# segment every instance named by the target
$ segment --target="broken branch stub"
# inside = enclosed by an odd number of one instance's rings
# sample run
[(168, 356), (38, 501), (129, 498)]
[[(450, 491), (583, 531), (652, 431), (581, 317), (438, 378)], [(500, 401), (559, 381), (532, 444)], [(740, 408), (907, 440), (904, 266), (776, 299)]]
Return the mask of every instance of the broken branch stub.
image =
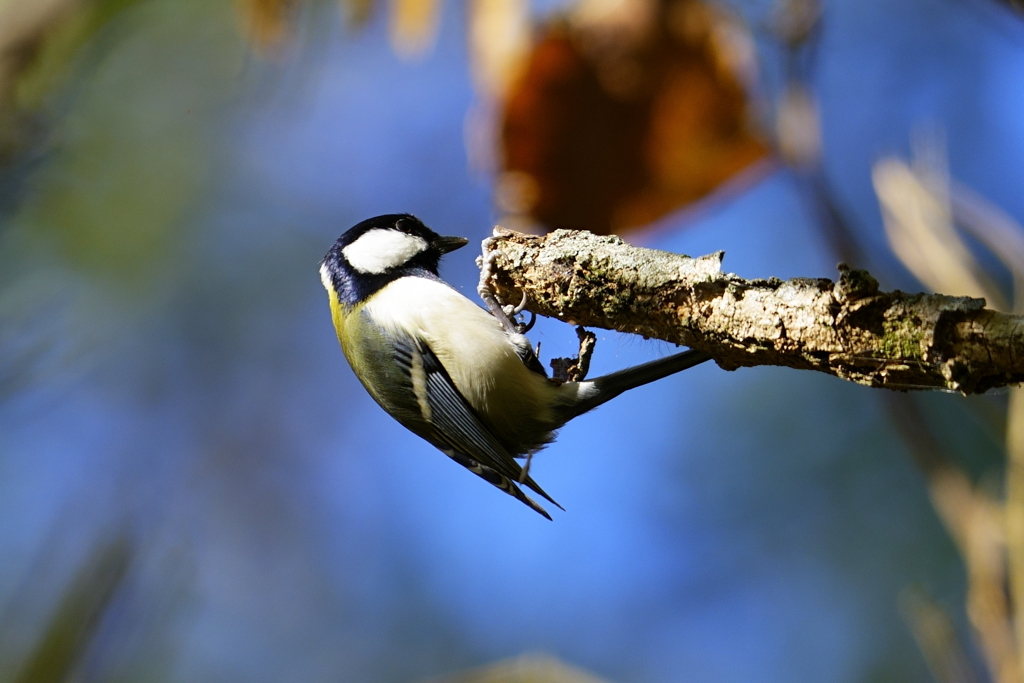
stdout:
[(531, 236), (495, 228), (495, 235), (484, 242), (485, 256), (494, 253), (492, 287), (502, 300), (519, 302), (525, 292), (528, 310), (574, 324), (600, 327), (659, 339), (706, 351), (725, 370), (746, 366), (775, 365), (820, 371), (868, 386), (896, 389), (949, 389), (969, 394), (1024, 381), (1024, 318), (987, 309), (983, 299), (880, 291), (876, 280), (865, 271), (853, 270), (841, 263), (839, 281), (809, 278), (748, 280), (720, 271), (724, 251), (697, 258), (631, 246), (614, 236), (597, 236), (587, 232), (559, 230), (544, 236)]

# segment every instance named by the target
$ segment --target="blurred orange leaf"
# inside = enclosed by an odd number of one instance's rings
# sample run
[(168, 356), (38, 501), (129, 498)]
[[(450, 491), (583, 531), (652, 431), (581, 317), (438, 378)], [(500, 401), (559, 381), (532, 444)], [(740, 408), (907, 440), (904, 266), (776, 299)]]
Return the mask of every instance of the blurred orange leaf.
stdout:
[[(499, 206), (510, 213), (521, 213), (549, 228), (583, 228), (602, 234), (643, 225), (703, 197), (767, 154), (767, 148), (749, 124), (747, 97), (736, 69), (736, 26), (698, 0), (666, 0), (659, 5), (611, 15), (603, 24), (556, 21), (545, 28), (536, 42), (523, 73), (507, 94), (501, 133), (503, 171), (498, 180)], [(643, 16), (645, 11), (652, 16), (649, 23), (622, 21), (623, 16)]]

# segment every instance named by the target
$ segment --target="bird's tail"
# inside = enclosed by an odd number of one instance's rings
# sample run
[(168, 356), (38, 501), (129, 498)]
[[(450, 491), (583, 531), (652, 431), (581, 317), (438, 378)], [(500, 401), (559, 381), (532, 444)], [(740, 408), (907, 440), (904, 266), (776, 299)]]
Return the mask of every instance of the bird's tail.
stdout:
[[(512, 480), (493, 469), (475, 460), (453, 450), (448, 449), (442, 451), (452, 459), (489, 483), (520, 501), (550, 521), (552, 519), (548, 512), (520, 489)], [(546, 494), (530, 479), (531, 487), (560, 509), (565, 509)]]
[(704, 362), (712, 358), (708, 354), (697, 350), (689, 350), (674, 355), (622, 370), (597, 378), (580, 382), (579, 400), (572, 405), (565, 419), (567, 421), (599, 406), (626, 391), (666, 377)]

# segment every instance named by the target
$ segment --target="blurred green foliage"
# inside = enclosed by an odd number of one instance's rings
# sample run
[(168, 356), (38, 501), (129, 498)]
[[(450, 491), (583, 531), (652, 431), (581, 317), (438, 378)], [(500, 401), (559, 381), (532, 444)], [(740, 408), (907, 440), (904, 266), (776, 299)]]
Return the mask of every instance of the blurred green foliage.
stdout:
[[(175, 244), (169, 231), (181, 228), (186, 210), (200, 201), (213, 169), (209, 151), (216, 146), (218, 112), (236, 93), (247, 54), (230, 3), (195, 0), (110, 0), (83, 8), (61, 26), (46, 44), (35, 67), (27, 72), (19, 84), (19, 102), (45, 110), (47, 118), (58, 125), (48, 143), (50, 160), (31, 182), (30, 198), (14, 221), (43, 237), (71, 265), (123, 281), (132, 288), (145, 288), (166, 266), (165, 252)], [(73, 77), (76, 87), (61, 89), (59, 97), (53, 93), (54, 84)]]
[(96, 548), (77, 573), (70, 585), (66, 588), (35, 646), (18, 673), (12, 678), (12, 683), (58, 683), (71, 680), (84, 659), (108, 609), (130, 566), (134, 550), (126, 538), (116, 538)]
[(21, 109), (34, 109), (40, 107), (48, 96), (59, 86), (66, 84), (73, 70), (70, 66), (82, 59), (81, 50), (110, 24), (121, 11), (143, 0), (95, 0), (91, 2), (68, 4), (63, 12), (58, 13), (51, 27), (39, 37), (39, 41), (25, 67), (18, 75), (13, 90), (14, 105)]

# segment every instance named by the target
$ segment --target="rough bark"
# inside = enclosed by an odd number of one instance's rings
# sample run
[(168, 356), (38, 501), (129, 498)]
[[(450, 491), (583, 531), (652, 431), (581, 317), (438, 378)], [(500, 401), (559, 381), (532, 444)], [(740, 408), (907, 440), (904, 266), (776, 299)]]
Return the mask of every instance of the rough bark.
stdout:
[(819, 371), (862, 384), (899, 390), (945, 388), (969, 394), (1024, 381), (1024, 318), (987, 309), (984, 299), (881, 291), (870, 274), (839, 264), (839, 282), (811, 278), (748, 280), (720, 271), (724, 251), (697, 258), (630, 246), (615, 236), (598, 236), (583, 232), (558, 230), (546, 236), (531, 236), (496, 228), (495, 236), (484, 242), (485, 255), (493, 259), (492, 287), (503, 301), (518, 303), (525, 292), (529, 311), (579, 325), (619, 330), (703, 350), (727, 371), (745, 366), (774, 365)]

